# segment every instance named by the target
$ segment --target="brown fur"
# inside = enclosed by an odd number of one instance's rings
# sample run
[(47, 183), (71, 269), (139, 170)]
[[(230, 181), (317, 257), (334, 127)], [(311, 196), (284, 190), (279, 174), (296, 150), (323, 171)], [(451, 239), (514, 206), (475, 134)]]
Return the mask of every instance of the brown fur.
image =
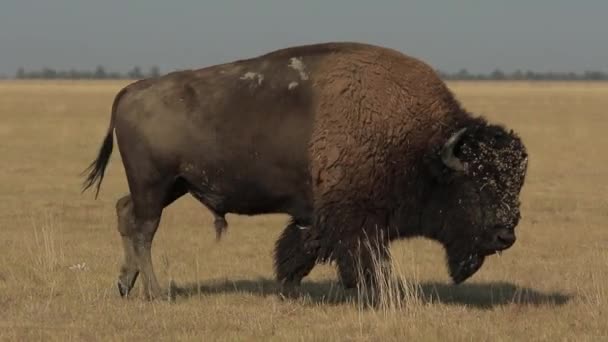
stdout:
[[(331, 213), (341, 212), (346, 209), (355, 211), (349, 215), (370, 217), (368, 213), (380, 211), (377, 215), (385, 217), (392, 207), (399, 203), (389, 195), (407, 179), (415, 176), (417, 164), (430, 145), (441, 144), (454, 127), (466, 118), (456, 101), (432, 69), (422, 62), (389, 49), (367, 48), (342, 54), (332, 58), (333, 63), (324, 64), (324, 70), (318, 73), (322, 76), (317, 107), (317, 118), (310, 148), (311, 168), (314, 179), (313, 188), (317, 220), (327, 220)], [(344, 236), (352, 236), (345, 229), (359, 229), (358, 225), (338, 224), (330, 228), (337, 242)], [(326, 210), (329, 215), (321, 215)]]

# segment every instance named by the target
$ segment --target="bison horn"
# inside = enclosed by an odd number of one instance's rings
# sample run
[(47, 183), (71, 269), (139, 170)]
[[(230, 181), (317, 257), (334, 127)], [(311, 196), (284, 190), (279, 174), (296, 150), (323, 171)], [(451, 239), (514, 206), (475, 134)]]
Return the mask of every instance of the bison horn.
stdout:
[(452, 135), (447, 141), (441, 151), (441, 159), (444, 164), (448, 167), (456, 171), (463, 171), (465, 168), (462, 162), (458, 158), (454, 156), (454, 150), (453, 152), (455, 146), (466, 130), (466, 128), (462, 128), (462, 129)]

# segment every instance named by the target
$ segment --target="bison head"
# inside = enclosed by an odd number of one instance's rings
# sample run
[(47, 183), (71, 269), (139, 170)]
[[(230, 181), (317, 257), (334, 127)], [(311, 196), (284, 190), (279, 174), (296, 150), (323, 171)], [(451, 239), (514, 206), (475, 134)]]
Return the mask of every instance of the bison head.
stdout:
[(524, 180), (527, 168), (527, 154), (523, 143), (512, 131), (508, 132), (499, 126), (479, 123), (465, 127), (454, 133), (441, 147), (435, 155), (434, 171), (435, 183), (430, 207), (432, 214), (429, 219), (434, 226), (432, 236), (443, 244), (447, 253), (450, 275), (455, 283), (461, 283), (475, 273), (482, 265), (486, 256), (507, 249), (513, 245), (516, 239), (515, 228), (520, 219), (519, 196)]

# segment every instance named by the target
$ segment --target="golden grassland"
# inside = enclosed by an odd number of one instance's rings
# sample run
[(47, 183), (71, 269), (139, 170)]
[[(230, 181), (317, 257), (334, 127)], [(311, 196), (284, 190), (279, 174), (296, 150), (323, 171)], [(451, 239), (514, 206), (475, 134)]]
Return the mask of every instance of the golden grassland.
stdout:
[(519, 241), (501, 256), (492, 256), (478, 273), (461, 286), (450, 285), (440, 245), (420, 239), (395, 243), (392, 248), (397, 278), (408, 280), (409, 290), (403, 300), (391, 299), (376, 309), (362, 306), (355, 293), (344, 293), (337, 284), (334, 266), (318, 266), (305, 281), (302, 298), (283, 300), (278, 295), (272, 272), (272, 247), (288, 218), (278, 215), (247, 217), (228, 215), (229, 232), (219, 244), (215, 241), (211, 215), (191, 197), (184, 197), (166, 209), (153, 249), (153, 260), (162, 285), (167, 289), (172, 281), (178, 290), (174, 302), (143, 300), (138, 284), (131, 299), (120, 299), (115, 283), (123, 253), (116, 227), (114, 202), (128, 190), (119, 154), (115, 150), (98, 200), (94, 200), (92, 192), (80, 195), (80, 172), (93, 160), (107, 128), (112, 98), (125, 82), (59, 82), (7, 81), (0, 84), (0, 339), (5, 340), (225, 340), (297, 341), (302, 340), (388, 341), (393, 340), (488, 340), (608, 340), (608, 181), (608, 83), (453, 82), (448, 84), (468, 110), (506, 124), (520, 133), (530, 152), (529, 174), (522, 195), (522, 221), (517, 229)]

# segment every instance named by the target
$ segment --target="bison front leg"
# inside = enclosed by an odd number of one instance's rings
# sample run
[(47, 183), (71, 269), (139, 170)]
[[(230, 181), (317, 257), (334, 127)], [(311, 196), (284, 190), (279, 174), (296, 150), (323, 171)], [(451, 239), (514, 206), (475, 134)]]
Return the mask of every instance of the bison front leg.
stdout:
[(341, 283), (346, 289), (354, 288), (358, 286), (363, 288), (376, 289), (379, 284), (387, 282), (390, 275), (390, 255), (387, 242), (386, 244), (380, 239), (366, 238), (358, 239), (344, 245), (337, 254), (335, 258)]
[(312, 234), (310, 226), (303, 226), (299, 225), (295, 222), (291, 222), (285, 229), (275, 245), (274, 262), (277, 280), (288, 290), (292, 289), (300, 284), (302, 279), (307, 276), (314, 267), (317, 259), (318, 247), (315, 243), (316, 242)]

